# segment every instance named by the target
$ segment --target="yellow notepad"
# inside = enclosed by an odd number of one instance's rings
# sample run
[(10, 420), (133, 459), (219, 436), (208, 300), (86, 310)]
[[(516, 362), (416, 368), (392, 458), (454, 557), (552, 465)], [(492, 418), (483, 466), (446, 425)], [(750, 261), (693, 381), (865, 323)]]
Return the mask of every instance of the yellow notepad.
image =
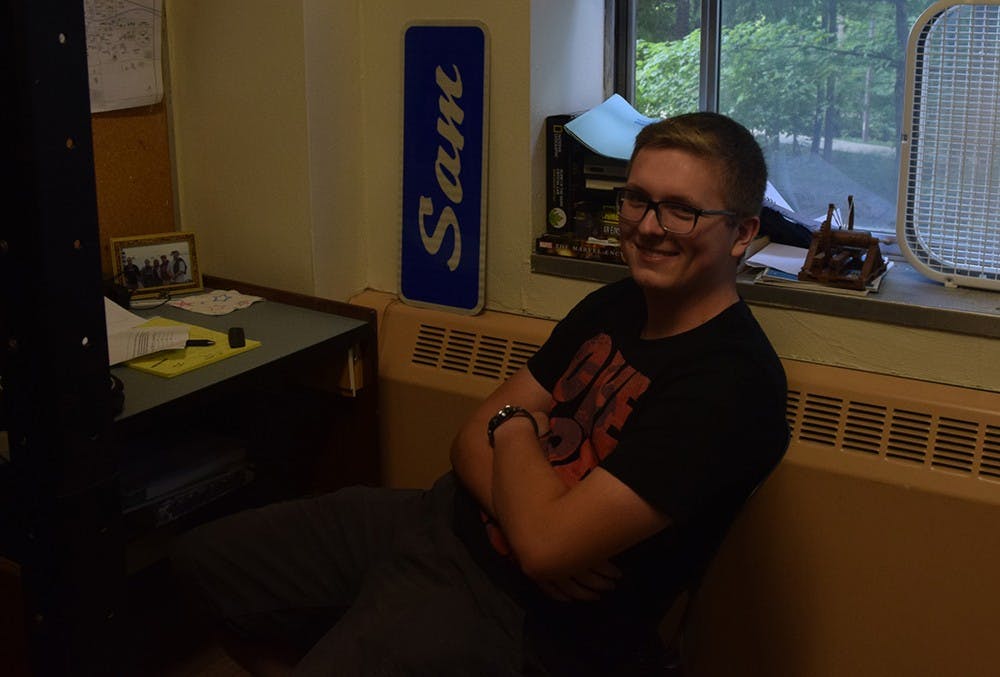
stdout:
[(261, 342), (247, 339), (245, 347), (233, 348), (229, 347), (228, 338), (226, 334), (201, 327), (171, 320), (157, 317), (146, 322), (141, 326), (164, 326), (177, 325), (189, 327), (189, 339), (208, 339), (216, 342), (211, 346), (186, 347), (182, 349), (161, 351), (125, 362), (128, 367), (159, 376), (170, 378), (247, 351), (260, 346)]

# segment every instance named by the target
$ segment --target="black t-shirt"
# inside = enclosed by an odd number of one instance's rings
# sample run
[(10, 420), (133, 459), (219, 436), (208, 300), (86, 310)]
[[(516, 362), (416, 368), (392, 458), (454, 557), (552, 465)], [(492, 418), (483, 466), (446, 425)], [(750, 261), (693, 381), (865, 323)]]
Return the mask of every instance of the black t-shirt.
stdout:
[(571, 311), (527, 365), (532, 374), (554, 397), (546, 455), (568, 486), (581, 479), (598, 464), (671, 519), (670, 527), (613, 558), (624, 574), (615, 590), (596, 602), (555, 603), (542, 595), (489, 541), (498, 537), (495, 527), (485, 528), (483, 515), (467, 492), (461, 492), (456, 507), (456, 530), (485, 569), (529, 611), (529, 628), (540, 628), (549, 643), (573, 643), (576, 649), (610, 656), (629, 639), (655, 627), (681, 590), (702, 570), (746, 498), (780, 460), (788, 441), (785, 414), (786, 381), (779, 359), (745, 303), (741, 300), (699, 327), (676, 336), (654, 340), (639, 338), (646, 314), (643, 292), (630, 278), (594, 291)]

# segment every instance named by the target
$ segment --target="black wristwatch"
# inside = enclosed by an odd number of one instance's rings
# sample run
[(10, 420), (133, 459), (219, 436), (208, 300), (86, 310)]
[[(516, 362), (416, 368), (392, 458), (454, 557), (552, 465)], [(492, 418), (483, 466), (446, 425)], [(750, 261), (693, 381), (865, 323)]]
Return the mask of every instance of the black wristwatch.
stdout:
[(527, 410), (521, 407), (515, 405), (507, 404), (500, 409), (488, 422), (487, 433), (490, 446), (494, 447), (494, 434), (496, 429), (505, 422), (515, 417), (524, 417), (530, 420), (537, 436), (539, 432), (537, 423), (531, 413)]

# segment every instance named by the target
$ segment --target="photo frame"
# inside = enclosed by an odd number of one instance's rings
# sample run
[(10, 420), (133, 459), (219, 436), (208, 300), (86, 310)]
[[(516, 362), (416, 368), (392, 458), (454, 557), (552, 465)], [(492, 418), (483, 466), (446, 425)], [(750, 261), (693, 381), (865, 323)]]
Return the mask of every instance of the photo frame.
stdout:
[(111, 238), (112, 262), (115, 283), (125, 286), (132, 292), (132, 298), (146, 298), (198, 291), (204, 289), (198, 264), (194, 232), (171, 232), (130, 237)]

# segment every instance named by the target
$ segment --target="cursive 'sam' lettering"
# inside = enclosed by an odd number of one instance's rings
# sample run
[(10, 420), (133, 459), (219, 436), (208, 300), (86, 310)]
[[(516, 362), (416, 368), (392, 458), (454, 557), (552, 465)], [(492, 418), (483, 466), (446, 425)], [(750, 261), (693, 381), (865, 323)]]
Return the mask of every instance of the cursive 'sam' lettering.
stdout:
[(441, 94), (438, 99), (440, 115), (437, 120), (436, 131), (441, 138), (434, 167), (438, 186), (442, 194), (451, 204), (444, 206), (430, 233), (425, 224), (425, 218), (434, 216), (435, 208), (432, 197), (421, 195), (418, 208), (418, 218), (421, 240), (426, 251), (435, 256), (440, 250), (449, 229), (453, 231), (454, 243), (453, 250), (447, 261), (448, 270), (457, 270), (461, 257), (461, 236), (458, 218), (452, 206), (462, 203), (463, 195), (461, 180), (461, 151), (464, 147), (464, 137), (459, 128), (464, 120), (464, 112), (457, 101), (461, 99), (463, 87), (459, 68), (453, 64), (454, 78), (449, 77), (441, 66), (436, 67), (435, 80)]

